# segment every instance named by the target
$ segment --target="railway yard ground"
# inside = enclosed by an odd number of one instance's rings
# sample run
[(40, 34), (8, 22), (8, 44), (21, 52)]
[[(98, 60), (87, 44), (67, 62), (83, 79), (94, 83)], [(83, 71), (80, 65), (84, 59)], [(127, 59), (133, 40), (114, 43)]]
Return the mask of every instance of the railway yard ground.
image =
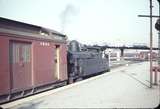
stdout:
[(149, 68), (149, 62), (140, 62), (132, 64), (125, 62), (125, 65), (121, 66), (121, 65), (122, 64), (116, 65), (120, 67), (112, 67), (115, 65), (111, 64), (111, 71), (82, 81), (77, 82), (73, 84), (69, 85), (63, 87), (48, 91), (32, 96), (17, 100), (10, 103), (4, 104), (0, 106), (3, 108), (10, 108), (14, 109), (21, 108), (19, 109), (26, 108), (152, 108), (157, 107), (160, 102), (160, 74), (159, 72), (158, 85), (153, 85), (153, 87), (149, 88), (150, 83), (149, 82), (150, 77)]

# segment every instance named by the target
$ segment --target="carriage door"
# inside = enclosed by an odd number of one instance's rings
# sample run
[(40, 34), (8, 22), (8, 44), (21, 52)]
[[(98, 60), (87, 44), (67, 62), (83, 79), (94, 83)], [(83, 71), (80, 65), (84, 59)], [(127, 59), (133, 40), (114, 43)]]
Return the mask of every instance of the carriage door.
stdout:
[(60, 45), (56, 45), (56, 49), (55, 60), (55, 69), (56, 77), (59, 81), (60, 77)]
[(11, 84), (12, 82), (11, 87), (12, 91), (17, 90), (23, 89), (31, 86), (32, 85), (31, 72), (31, 45), (30, 43), (26, 43), (18, 42), (11, 41), (10, 44), (10, 61), (11, 65), (10, 63), (11, 73), (11, 81), (12, 79)]

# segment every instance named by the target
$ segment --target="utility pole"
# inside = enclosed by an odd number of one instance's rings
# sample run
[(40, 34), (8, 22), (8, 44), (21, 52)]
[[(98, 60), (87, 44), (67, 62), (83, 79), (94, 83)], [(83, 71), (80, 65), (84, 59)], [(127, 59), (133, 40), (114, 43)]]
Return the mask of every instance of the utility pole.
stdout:
[(159, 18), (157, 21), (156, 25), (155, 26), (156, 28), (159, 32), (158, 35), (159, 33), (158, 40), (158, 48), (159, 50), (158, 63), (160, 65), (160, 30), (158, 29), (157, 28), (159, 28), (160, 26), (160, 0), (156, 0), (159, 2), (159, 15), (158, 16), (154, 15), (152, 15), (152, 8), (153, 8), (152, 4), (152, 0), (150, 0), (150, 15), (138, 15), (138, 17), (149, 17), (150, 19), (150, 88), (152, 88), (152, 80), (153, 82), (152, 77), (153, 79), (152, 70), (153, 69), (152, 62), (152, 58), (153, 52), (152, 54), (153, 46), (152, 48), (153, 42), (153, 37), (152, 22), (152, 18)]
[(140, 17), (149, 17), (150, 19), (150, 88), (152, 88), (152, 80), (153, 82), (152, 77), (153, 79), (152, 70), (152, 62), (153, 64), (152, 57), (152, 51), (153, 47), (152, 49), (153, 41), (153, 36), (152, 23), (152, 18), (154, 17), (158, 17), (160, 16), (156, 16), (154, 15), (153, 17), (152, 12), (152, 8), (153, 8), (152, 4), (152, 0), (149, 0), (150, 4), (150, 15), (137, 15)]
[(152, 27), (152, 6), (153, 8), (152, 4), (152, 0), (150, 0), (150, 88), (152, 88), (152, 75), (153, 77), (152, 72), (152, 40), (153, 42), (152, 38), (153, 40), (152, 36), (153, 34)]

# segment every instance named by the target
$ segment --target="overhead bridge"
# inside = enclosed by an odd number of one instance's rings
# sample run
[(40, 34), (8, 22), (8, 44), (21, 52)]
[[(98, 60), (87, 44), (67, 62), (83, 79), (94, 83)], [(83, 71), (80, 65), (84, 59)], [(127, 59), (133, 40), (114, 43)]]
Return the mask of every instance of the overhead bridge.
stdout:
[[(106, 50), (107, 48), (114, 49), (119, 49), (121, 52), (121, 57), (125, 56), (124, 55), (124, 50), (127, 49), (141, 50), (150, 50), (150, 47), (144, 46), (130, 46), (132, 47), (124, 46), (107, 46), (109, 45), (102, 46), (94, 45), (99, 47), (103, 50)], [(153, 47), (152, 50), (160, 50), (159, 48)]]

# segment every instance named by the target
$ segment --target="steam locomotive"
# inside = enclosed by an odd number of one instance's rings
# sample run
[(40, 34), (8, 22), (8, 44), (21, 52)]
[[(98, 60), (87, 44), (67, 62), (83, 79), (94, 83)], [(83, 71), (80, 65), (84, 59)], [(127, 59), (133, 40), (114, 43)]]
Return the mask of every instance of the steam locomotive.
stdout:
[(56, 31), (39, 26), (34, 25), (8, 19), (4, 18), (0, 18), (0, 81), (1, 79), (0, 86), (0, 104), (24, 97), (44, 91), (52, 89), (66, 85), (95, 75), (100, 74), (106, 71), (109, 71), (108, 55), (104, 53), (102, 49), (99, 47), (90, 46), (81, 44), (74, 40), (68, 43), (66, 35), (64, 35)]
[(74, 40), (70, 42), (68, 52), (68, 69), (69, 79), (69, 83), (71, 83), (77, 80), (81, 79), (102, 73), (105, 71), (109, 71), (109, 64), (108, 55), (103, 52), (100, 47), (88, 46), (81, 46), (80, 48), (80, 44), (76, 41)]

